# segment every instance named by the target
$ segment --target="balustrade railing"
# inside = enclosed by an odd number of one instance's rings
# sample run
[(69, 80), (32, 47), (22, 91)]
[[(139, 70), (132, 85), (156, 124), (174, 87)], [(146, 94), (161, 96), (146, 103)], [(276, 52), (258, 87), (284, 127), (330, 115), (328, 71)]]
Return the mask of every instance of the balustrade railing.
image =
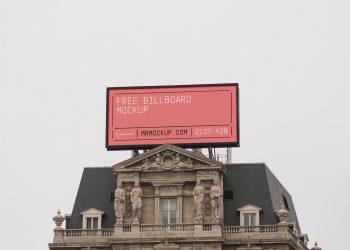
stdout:
[(264, 225), (260, 226), (228, 226), (223, 229), (224, 234), (228, 234), (228, 235), (232, 234), (249, 233), (274, 233), (278, 231), (278, 229), (277, 225)]
[(113, 235), (114, 231), (113, 229), (65, 229), (64, 232), (63, 237), (80, 237), (93, 236), (108, 237)]
[(210, 224), (203, 224), (203, 231), (212, 231), (212, 225)]
[(132, 230), (131, 229), (131, 225), (123, 225), (122, 229), (123, 227), (123, 232), (131, 232)]
[(177, 224), (159, 225), (151, 225), (143, 224), (144, 225), (141, 225), (140, 230), (141, 232), (145, 232), (164, 231), (193, 231), (194, 229), (194, 225), (192, 224)]

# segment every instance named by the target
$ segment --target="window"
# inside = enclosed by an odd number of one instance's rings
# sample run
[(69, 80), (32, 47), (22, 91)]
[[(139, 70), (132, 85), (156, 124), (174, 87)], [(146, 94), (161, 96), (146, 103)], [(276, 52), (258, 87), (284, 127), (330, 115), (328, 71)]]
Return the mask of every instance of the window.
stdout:
[(262, 209), (258, 207), (251, 204), (249, 204), (237, 210), (240, 212), (240, 226), (254, 226), (259, 225), (259, 216), (260, 212)]
[(104, 213), (104, 212), (94, 208), (91, 208), (80, 213), (83, 215), (83, 218), (82, 223), (83, 221), (82, 229), (101, 229), (102, 223), (102, 216)]
[(289, 210), (289, 207), (288, 202), (286, 197), (282, 194), (283, 202), (285, 207)]
[(98, 217), (88, 217), (87, 219), (86, 217), (87, 223), (87, 229), (97, 229), (98, 227)]
[(243, 214), (244, 220), (244, 226), (255, 226), (256, 224), (256, 213), (245, 213)]
[(231, 190), (227, 190), (229, 191), (224, 191), (224, 199), (227, 200), (233, 200), (233, 191)]
[(176, 199), (161, 199), (161, 209), (162, 223), (165, 224), (172, 224), (176, 223)]

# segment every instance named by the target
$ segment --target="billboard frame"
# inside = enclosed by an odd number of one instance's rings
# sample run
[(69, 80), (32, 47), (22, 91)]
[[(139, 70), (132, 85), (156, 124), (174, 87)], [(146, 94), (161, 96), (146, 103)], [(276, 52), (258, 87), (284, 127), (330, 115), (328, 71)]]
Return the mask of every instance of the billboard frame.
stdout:
[(109, 133), (108, 135), (109, 113), (109, 90), (136, 89), (150, 89), (173, 88), (183, 88), (200, 87), (223, 86), (236, 86), (236, 103), (237, 125), (237, 142), (231, 142), (233, 143), (228, 142), (212, 143), (185, 143), (173, 144), (183, 148), (195, 148), (218, 147), (240, 147), (240, 124), (239, 101), (239, 83), (215, 83), (213, 84), (202, 84), (180, 85), (176, 85), (146, 86), (112, 87), (106, 87), (106, 121), (105, 146), (108, 151), (122, 150), (145, 149), (151, 149), (164, 144), (157, 144), (135, 145), (117, 145), (109, 146), (108, 141)]

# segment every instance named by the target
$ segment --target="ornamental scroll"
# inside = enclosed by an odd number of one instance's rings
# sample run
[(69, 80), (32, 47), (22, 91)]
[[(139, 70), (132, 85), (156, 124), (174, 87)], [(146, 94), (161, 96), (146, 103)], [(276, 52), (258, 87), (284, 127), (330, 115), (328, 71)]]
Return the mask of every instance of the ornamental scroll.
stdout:
[(181, 169), (191, 169), (193, 168), (192, 159), (190, 158), (175, 152), (169, 151), (164, 151), (166, 152), (159, 153), (155, 156), (148, 158), (144, 160), (141, 166), (141, 168), (145, 170), (150, 169), (162, 170)]

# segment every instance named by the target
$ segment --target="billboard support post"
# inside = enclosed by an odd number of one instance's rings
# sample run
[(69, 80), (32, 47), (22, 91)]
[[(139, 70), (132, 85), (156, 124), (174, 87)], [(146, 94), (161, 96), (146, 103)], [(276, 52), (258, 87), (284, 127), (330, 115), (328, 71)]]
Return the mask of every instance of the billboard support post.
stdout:
[(230, 163), (228, 164), (232, 163), (232, 147), (227, 147), (227, 163)]

